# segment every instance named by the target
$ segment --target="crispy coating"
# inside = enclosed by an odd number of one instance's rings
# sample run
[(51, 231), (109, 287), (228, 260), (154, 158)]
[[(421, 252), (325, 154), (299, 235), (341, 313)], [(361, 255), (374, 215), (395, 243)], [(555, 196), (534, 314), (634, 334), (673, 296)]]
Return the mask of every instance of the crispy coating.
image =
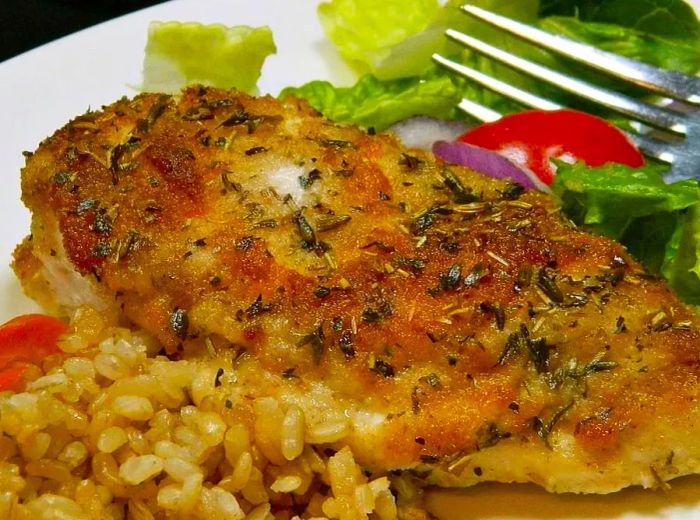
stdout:
[(78, 117), (41, 144), (22, 172), (23, 200), (33, 213), (32, 234), (16, 252), (15, 269), (28, 292), (56, 311), (68, 314), (87, 302), (113, 318), (141, 326), (157, 336), (170, 356), (196, 351), (203, 342), (223, 354), (257, 363), (262, 371), (283, 376), (297, 390), (323, 385), (353, 419), (354, 431), (345, 439), (368, 468), (412, 468), (428, 482), (458, 487), (486, 480), (535, 482), (553, 491), (610, 492), (632, 484), (648, 486), (699, 469), (698, 403), (700, 342), (697, 317), (660, 281), (646, 274), (618, 243), (580, 231), (564, 218), (553, 198), (437, 161), (428, 153), (403, 148), (391, 134), (376, 135), (327, 121), (297, 99), (254, 98), (239, 93), (194, 87), (176, 98), (148, 93)]

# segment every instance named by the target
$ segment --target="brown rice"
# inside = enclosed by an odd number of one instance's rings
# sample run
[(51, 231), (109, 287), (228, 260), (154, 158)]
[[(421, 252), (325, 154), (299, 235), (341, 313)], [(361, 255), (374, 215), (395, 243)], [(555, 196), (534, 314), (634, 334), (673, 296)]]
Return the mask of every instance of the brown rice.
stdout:
[(325, 517), (345, 520), (373, 518), (387, 520), (397, 518), (397, 506), (388, 475), (369, 475), (363, 472), (342, 440), (353, 426), (341, 410), (315, 410), (309, 418), (300, 405), (278, 397), (285, 381), (273, 381), (227, 356), (211, 357), (205, 353), (176, 361), (155, 353), (160, 349), (149, 337), (124, 329), (99, 330), (99, 317), (84, 308), (73, 322), (73, 334), (62, 340), (63, 349), (72, 353), (62, 359), (48, 358), (23, 393), (0, 392), (0, 518), (11, 520), (44, 520), (202, 518), (258, 520)]

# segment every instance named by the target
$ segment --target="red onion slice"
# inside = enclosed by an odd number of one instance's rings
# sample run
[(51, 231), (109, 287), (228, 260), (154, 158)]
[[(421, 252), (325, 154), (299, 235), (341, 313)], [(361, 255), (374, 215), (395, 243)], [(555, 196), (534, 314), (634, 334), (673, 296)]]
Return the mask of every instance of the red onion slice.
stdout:
[(435, 155), (449, 163), (466, 166), (475, 171), (490, 177), (500, 179), (509, 178), (526, 188), (537, 189), (541, 191), (550, 192), (549, 188), (533, 173), (521, 168), (499, 153), (459, 141), (450, 142), (444, 141), (438, 141), (433, 144), (433, 151)]

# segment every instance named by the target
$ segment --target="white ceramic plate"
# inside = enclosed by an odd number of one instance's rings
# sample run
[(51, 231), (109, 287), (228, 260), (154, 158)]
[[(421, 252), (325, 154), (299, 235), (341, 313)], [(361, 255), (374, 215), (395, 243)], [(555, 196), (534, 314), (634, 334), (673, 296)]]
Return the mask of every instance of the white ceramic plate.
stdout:
[[(133, 96), (141, 78), (141, 68), (148, 24), (153, 20), (175, 20), (234, 25), (270, 25), (279, 51), (267, 60), (259, 86), (262, 93), (276, 94), (283, 86), (300, 84), (312, 79), (329, 79), (339, 83), (349, 83), (351, 76), (324, 37), (315, 13), (315, 0), (177, 0), (140, 11), (80, 32), (43, 46), (0, 64), (0, 98), (3, 102), (0, 130), (0, 174), (3, 178), (0, 193), (0, 289), (4, 295), (0, 300), (0, 321), (37, 308), (24, 297), (9, 267), (12, 249), (29, 231), (29, 214), (20, 202), (19, 171), (24, 162), (22, 150), (35, 150), (39, 142), (74, 116), (109, 103), (124, 95)], [(700, 518), (700, 476), (678, 479), (669, 493), (633, 489), (607, 496), (550, 495), (533, 486), (515, 485), (480, 485), (467, 490), (430, 492), (428, 501), (432, 509), (443, 519), (564, 519), (623, 518), (629, 520), (657, 518), (689, 519)], [(695, 6), (700, 12), (700, 0), (692, 0)]]

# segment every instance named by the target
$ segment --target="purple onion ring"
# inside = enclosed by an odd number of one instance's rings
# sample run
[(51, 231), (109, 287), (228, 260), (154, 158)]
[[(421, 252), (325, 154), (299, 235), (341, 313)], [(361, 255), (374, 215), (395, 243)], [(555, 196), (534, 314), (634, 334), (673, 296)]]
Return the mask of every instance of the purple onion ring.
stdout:
[(463, 142), (455, 141), (451, 142), (443, 141), (438, 141), (433, 144), (433, 152), (436, 156), (449, 163), (466, 166), (477, 172), (493, 178), (502, 179), (508, 178), (526, 188), (549, 191), (548, 187), (532, 173), (521, 168), (499, 153)]

